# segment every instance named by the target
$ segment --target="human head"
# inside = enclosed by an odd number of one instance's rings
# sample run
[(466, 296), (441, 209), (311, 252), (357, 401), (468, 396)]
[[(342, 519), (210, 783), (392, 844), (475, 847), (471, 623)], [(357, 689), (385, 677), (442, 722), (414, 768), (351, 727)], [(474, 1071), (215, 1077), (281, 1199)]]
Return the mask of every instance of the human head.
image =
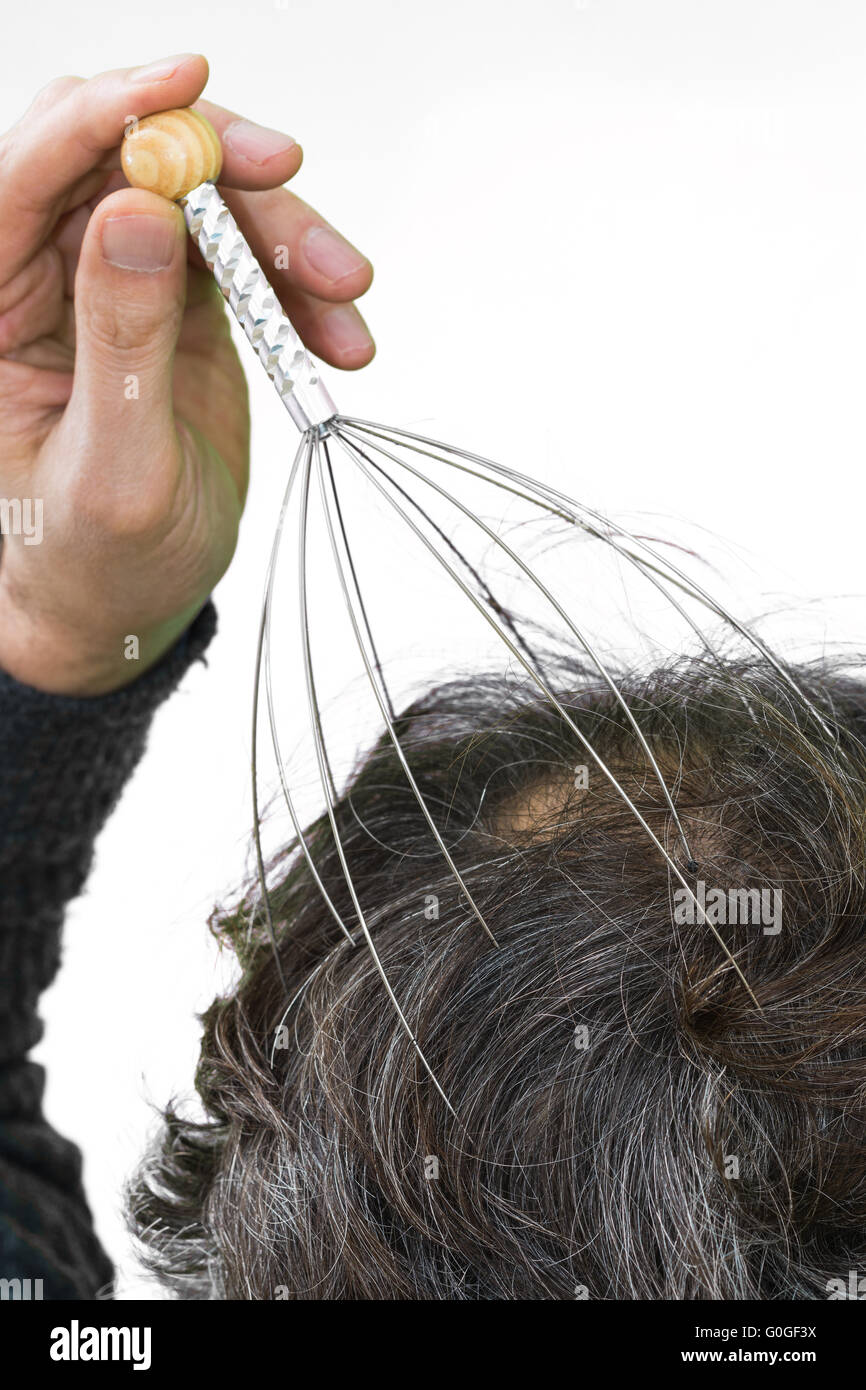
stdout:
[(826, 1298), (829, 1281), (866, 1261), (866, 687), (828, 665), (795, 673), (808, 705), (770, 662), (684, 659), (641, 677), (624, 675), (622, 689), (670, 789), (697, 868), (690, 867), (657, 780), (616, 698), (577, 662), (562, 661), (552, 677), (559, 699), (688, 881), (738, 904), (781, 903), (781, 915), (720, 922), (715, 932), (677, 917), (677, 875), (559, 711), (528, 682), (510, 675), (451, 681), (409, 707), (398, 721), (398, 734), (420, 791), (498, 945), (491, 944), (443, 859), (387, 736), (370, 751), (336, 806), (340, 841), (385, 974), (450, 1109), (400, 1022), (359, 929), (327, 817), (313, 825), (306, 840), (327, 893), (358, 939), (354, 947), (342, 935), (296, 845), (270, 871), (281, 981), (256, 887), (214, 926), (239, 952), (240, 984), (207, 1010), (197, 1084), (207, 1118), (196, 1123), (169, 1109), (162, 1138), (131, 1189), (130, 1215), (151, 1264), (181, 1296), (268, 1299), (721, 1299)]

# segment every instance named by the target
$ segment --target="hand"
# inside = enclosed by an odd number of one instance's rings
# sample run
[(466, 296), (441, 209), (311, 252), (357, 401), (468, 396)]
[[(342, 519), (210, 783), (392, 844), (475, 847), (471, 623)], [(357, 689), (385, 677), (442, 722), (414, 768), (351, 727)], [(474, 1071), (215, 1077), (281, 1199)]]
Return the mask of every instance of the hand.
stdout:
[[(307, 347), (328, 363), (347, 369), (366, 365), (376, 349), (353, 302), (373, 279), (370, 263), (300, 199), (280, 186), (300, 168), (302, 151), (289, 137), (247, 123), (199, 97), (208, 77), (207, 61), (201, 55), (182, 55), (144, 68), (57, 79), (41, 92), (20, 122), (0, 138), (0, 521), (0, 667), (25, 683), (56, 693), (95, 695), (127, 684), (162, 655), (187, 626), (231, 562), (248, 481), (249, 421), (245, 378), (232, 343), (223, 299), (187, 234), (180, 208), (154, 194), (125, 186), (118, 151), (129, 117), (195, 104), (216, 128), (225, 150), (220, 189)], [(288, 246), (288, 270), (272, 269), (277, 246)], [(127, 660), (130, 636), (138, 640), (139, 659)]]

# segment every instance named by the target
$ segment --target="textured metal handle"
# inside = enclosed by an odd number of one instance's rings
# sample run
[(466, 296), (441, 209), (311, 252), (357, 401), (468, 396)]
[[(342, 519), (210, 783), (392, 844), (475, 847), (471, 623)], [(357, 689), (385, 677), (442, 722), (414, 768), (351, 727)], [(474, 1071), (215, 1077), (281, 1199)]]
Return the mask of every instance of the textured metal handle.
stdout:
[(179, 199), (189, 232), (263, 365), (294, 422), (302, 432), (327, 421), (336, 414), (336, 407), (321, 379), (316, 365), (308, 354), (218, 190), (212, 182), (206, 180)]

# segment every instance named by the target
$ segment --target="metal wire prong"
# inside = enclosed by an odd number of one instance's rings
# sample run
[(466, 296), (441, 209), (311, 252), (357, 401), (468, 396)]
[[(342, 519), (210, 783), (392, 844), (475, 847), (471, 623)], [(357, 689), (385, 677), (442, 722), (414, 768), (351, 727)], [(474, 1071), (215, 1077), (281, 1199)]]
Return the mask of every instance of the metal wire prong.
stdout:
[[(375, 429), (363, 427), (351, 421), (366, 440), (371, 437), (383, 439), (397, 447), (405, 447), (422, 456), (431, 458), (523, 500), (549, 515), (565, 521), (608, 545), (644, 576), (676, 611), (721, 668), (723, 664), (722, 657), (695, 620), (661, 581), (655, 567), (646, 560), (635, 555), (615, 540), (611, 533), (614, 529), (623, 536), (636, 540), (630, 533), (606, 518), (607, 532), (556, 505), (537, 490), (541, 485), (530, 479), (527, 484), (534, 491), (526, 491), (505, 481), (497, 476), (491, 477), (466, 463), (459, 462), (460, 452), (445, 445), (441, 447), (454, 453), (455, 457), (445, 457), (431, 449), (420, 447), (418, 443), (391, 439), (385, 426)], [(663, 576), (668, 583), (689, 593), (690, 597), (706, 606), (700, 598), (691, 588), (669, 576)], [(349, 422), (347, 417), (339, 417), (335, 424), (342, 426)]]
[[(322, 790), (325, 796), (327, 813), (344, 880), (369, 951), (391, 1003), (405, 1032), (410, 1040), (418, 1058), (450, 1113), (458, 1119), (456, 1112), (429, 1064), (395, 995), (375, 946), (363, 909), (359, 900), (337, 825), (335, 800), (326, 768), (320, 714), (317, 707), (311, 649), (307, 595), (307, 544), (309, 489), (312, 454), (304, 460), (299, 525), (299, 551), (298, 562), (300, 613), (304, 671), (308, 705)], [(319, 441), (316, 436), (312, 449), (318, 457)]]
[[(494, 946), (498, 946), (495, 936), (485, 920), (440, 834), (407, 760), (393, 721), (379, 687), (379, 682), (367, 652), (351, 599), (329, 507), (321, 461), (317, 456), (317, 472), (323, 509), (334, 560), (345, 605), (353, 630), (358, 650), (364, 664), (368, 679), (386, 726), (387, 733), (413, 794), (441, 852), (474, 914)], [(339, 505), (326, 440), (322, 446), (327, 460), (335, 502)], [(350, 571), (357, 592), (357, 577), (354, 565), (350, 563)], [(348, 544), (344, 531), (344, 543)]]
[[(266, 925), (282, 987), (287, 988), (278, 950), (262, 849), (258, 784), (258, 722), (263, 654), (267, 644), (268, 615), (274, 575), (286, 514), (294, 484), (308, 442), (304, 436), (295, 454), (284, 493), (271, 550), (263, 595), (255, 658), (251, 737), (251, 794), (253, 817), (253, 834), (258, 875), (265, 915)], [(279, 760), (281, 773), (283, 763)]]
[[(444, 453), (436, 451), (436, 447), (422, 448), (420, 439), (410, 436), (394, 440), (387, 426), (368, 427), (346, 417), (339, 417), (335, 424), (344, 425), (350, 421), (366, 440), (372, 438), (382, 440), (453, 468), (529, 503), (550, 516), (564, 521), (606, 544), (642, 575), (673, 608), (698, 639), (720, 670), (724, 668), (723, 657), (693, 617), (666, 586), (679, 589), (703, 607), (709, 606), (687, 581), (663, 572), (645, 558), (634, 554), (615, 539), (615, 533), (637, 543), (638, 539), (625, 529), (599, 513), (599, 525), (591, 523), (576, 513), (580, 505), (571, 498), (572, 511), (566, 510), (544, 495), (541, 483), (526, 476), (526, 490), (506, 481), (496, 474), (492, 476), (480, 471), (481, 462), (473, 468), (465, 459), (472, 457), (449, 445), (442, 444), (438, 446)], [(732, 626), (731, 619), (719, 605), (714, 611)], [(742, 699), (753, 721), (757, 719), (744, 694)], [(755, 637), (746, 630), (745, 637), (757, 647)], [(496, 466), (489, 460), (491, 469)]]
[[(334, 423), (354, 425), (381, 437), (398, 436), (398, 442), (415, 451), (436, 458), (448, 466), (463, 467), (454, 460), (463, 459), (489, 469), (497, 475), (534, 491), (548, 499), (554, 510), (571, 514), (569, 518), (580, 525), (580, 512), (593, 518), (595, 522), (613, 530), (650, 555), (657, 565), (670, 572), (667, 581), (677, 585), (731, 626), (763, 656), (817, 721), (825, 733), (832, 738), (832, 731), (812, 702), (764, 641), (742, 623), (698, 584), (641, 538), (634, 535), (587, 505), (579, 503), (562, 491), (488, 458), (405, 430), (351, 417), (338, 416)], [(441, 453), (432, 453), (418, 446), (422, 444)]]
[(263, 605), (264, 661), (266, 696), (272, 745), (283, 795), (296, 838), (318, 889), (330, 913), (350, 944), (355, 945), (355, 939), (334, 904), (324, 885), (309, 849), (305, 833), (298, 817), (289, 786), (278, 734), (270, 656), (271, 648), (271, 618), (273, 610), (273, 594), (278, 560), (288, 507), (301, 459), (312, 450), (312, 439), (305, 435), (291, 472), (277, 526), (268, 569)]
[(547, 684), (538, 674), (495, 619), (473, 593), (454, 569), (435, 548), (417, 525), (371, 471), (354, 441), (341, 439), (339, 434), (333, 434), (341, 446), (353, 457), (364, 476), (385, 499), (469, 599), (557, 711), (638, 821), (696, 907), (701, 923), (709, 927), (756, 1007), (761, 1012), (760, 1006), (738, 963), (716, 927), (707, 917), (695, 894), (673, 859), (614, 775)]
[(401, 466), (444, 498), (481, 529), (499, 548), (503, 550), (552, 606), (587, 654), (626, 716), (652, 768), (677, 830), (688, 862), (692, 861), (693, 857), (685, 831), (661, 770), (645, 736), (610, 672), (590, 641), (578, 627), (548, 588), (519, 555), (479, 516), (449, 492), (406, 461), (379, 446), (379, 453)]
[[(696, 622), (661, 582), (659, 570), (644, 559), (633, 554), (614, 540), (611, 533), (615, 532), (636, 543), (638, 539), (616, 523), (598, 513), (600, 522), (607, 527), (606, 531), (582, 519), (575, 511), (581, 505), (569, 498), (573, 510), (565, 510), (544, 495), (541, 483), (526, 476), (527, 490), (507, 482), (497, 475), (490, 476), (478, 470), (483, 463), (495, 468), (493, 462), (479, 459), (479, 466), (473, 467), (459, 459), (477, 457), (466, 455), (452, 446), (444, 444), (438, 446), (445, 454), (437, 452), (435, 448), (422, 448), (420, 440), (413, 436), (393, 440), (387, 426), (372, 427), (347, 417), (336, 417), (335, 426), (353, 425), (366, 438), (383, 439), (397, 447), (404, 447), (422, 456), (431, 458), (523, 500), (549, 515), (558, 518), (596, 538), (612, 548), (643, 574), (675, 609), (721, 666), (722, 658)], [(703, 606), (708, 606), (687, 582), (680, 582), (670, 575), (661, 575), (666, 582), (682, 590)], [(752, 640), (747, 631), (747, 639)]]

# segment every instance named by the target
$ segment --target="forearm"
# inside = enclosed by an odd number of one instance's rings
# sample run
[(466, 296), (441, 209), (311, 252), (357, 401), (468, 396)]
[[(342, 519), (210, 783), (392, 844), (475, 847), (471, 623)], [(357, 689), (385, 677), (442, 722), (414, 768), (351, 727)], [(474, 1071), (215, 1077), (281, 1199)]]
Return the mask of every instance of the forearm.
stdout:
[[(0, 671), (0, 1069), (32, 1045), (39, 1033), (33, 1013), (38, 996), (54, 977), (59, 957), (59, 929), (65, 907), (82, 890), (92, 859), (94, 842), (142, 754), (153, 713), (208, 644), (216, 621), (210, 603), (167, 656), (137, 681), (117, 692), (89, 699), (48, 695), (21, 684)], [(0, 1108), (4, 1101), (0, 1070)]]
[(154, 712), (206, 647), (215, 628), (215, 612), (209, 603), (173, 649), (139, 680), (111, 694), (85, 699), (47, 694), (21, 684), (0, 670), (0, 1267), (0, 1277), (43, 1279), (46, 1297), (93, 1297), (110, 1277), (110, 1266), (96, 1239), (80, 1178), (80, 1157), (75, 1147), (55, 1133), (41, 1115), (44, 1073), (27, 1055), (41, 1035), (38, 998), (54, 977), (60, 960), (60, 935), (65, 906), (82, 891), (92, 860), (94, 843), (141, 756)]

